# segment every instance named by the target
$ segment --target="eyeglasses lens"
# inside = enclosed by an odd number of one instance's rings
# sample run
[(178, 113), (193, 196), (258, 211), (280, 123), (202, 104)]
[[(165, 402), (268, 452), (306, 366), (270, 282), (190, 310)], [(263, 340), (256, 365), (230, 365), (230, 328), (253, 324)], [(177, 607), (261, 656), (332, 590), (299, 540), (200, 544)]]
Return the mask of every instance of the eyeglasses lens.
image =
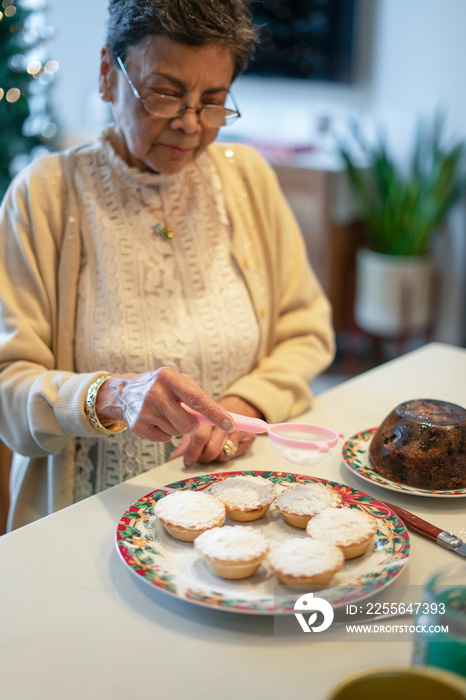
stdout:
[[(149, 96), (144, 101), (144, 106), (147, 111), (154, 116), (170, 119), (183, 115), (185, 105), (182, 101), (173, 98), (158, 96)], [(214, 106), (203, 108), (199, 113), (199, 119), (204, 125), (212, 127), (219, 127), (232, 124), (239, 116), (238, 112), (221, 107)]]

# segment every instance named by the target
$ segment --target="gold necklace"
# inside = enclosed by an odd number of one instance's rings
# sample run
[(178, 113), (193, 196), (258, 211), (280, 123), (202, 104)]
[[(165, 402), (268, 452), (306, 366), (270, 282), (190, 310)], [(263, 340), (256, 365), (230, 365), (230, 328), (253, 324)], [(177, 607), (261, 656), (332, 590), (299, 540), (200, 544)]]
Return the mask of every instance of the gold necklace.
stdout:
[(173, 216), (179, 207), (182, 186), (180, 186), (179, 194), (175, 198), (175, 200), (167, 215), (165, 215), (162, 195), (160, 192), (160, 199), (162, 211), (162, 221), (156, 224), (152, 228), (153, 232), (159, 237), (167, 239), (172, 239), (174, 236), (174, 230), (169, 221)]
[(169, 240), (174, 237), (174, 230), (172, 226), (169, 222), (169, 219), (172, 218), (179, 206), (180, 202), (180, 194), (176, 197), (174, 202), (167, 215), (166, 216), (163, 210), (163, 201), (162, 194), (160, 194), (160, 198), (162, 211), (162, 221), (156, 224), (152, 228), (153, 232), (158, 236)]
[[(160, 207), (162, 210), (162, 220), (152, 226), (152, 232), (159, 237), (169, 240), (173, 238), (175, 234), (174, 230), (169, 220), (172, 218), (179, 206), (183, 182), (184, 182), (184, 178), (182, 183), (181, 181), (179, 190), (180, 194), (176, 196), (175, 200), (167, 215), (164, 210), (162, 193), (159, 191), (160, 203)], [(159, 213), (147, 202), (145, 200), (138, 191), (138, 197), (143, 205), (155, 217), (159, 218)]]
[[(159, 194), (162, 212), (162, 221), (152, 226), (153, 233), (162, 238), (170, 240), (174, 237), (174, 230), (168, 220), (174, 214), (180, 203), (180, 198), (183, 184), (185, 179), (184, 177), (179, 189), (180, 195), (176, 197), (174, 203), (166, 217), (163, 208), (163, 201), (161, 191)], [(143, 207), (147, 208), (149, 212), (158, 218), (158, 213), (145, 200), (138, 188), (136, 194)], [(115, 152), (119, 155), (120, 151), (117, 143), (115, 143), (115, 132), (113, 132), (110, 141)]]

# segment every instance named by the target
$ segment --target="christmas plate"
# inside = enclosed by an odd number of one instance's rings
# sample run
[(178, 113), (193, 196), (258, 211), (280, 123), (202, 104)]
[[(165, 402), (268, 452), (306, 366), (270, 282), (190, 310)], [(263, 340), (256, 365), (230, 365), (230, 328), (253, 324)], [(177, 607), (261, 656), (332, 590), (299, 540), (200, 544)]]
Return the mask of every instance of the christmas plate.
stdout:
[[(379, 520), (378, 532), (372, 549), (362, 556), (345, 562), (343, 569), (337, 573), (329, 586), (319, 592), (319, 597), (324, 597), (335, 607), (342, 607), (348, 603), (370, 597), (394, 581), (407, 562), (409, 553), (409, 536), (403, 523), (387, 506), (356, 489), (331, 481), (292, 473), (244, 471), (203, 475), (176, 482), (151, 492), (133, 504), (121, 518), (116, 531), (116, 547), (123, 561), (130, 571), (151, 586), (171, 595), (192, 603), (233, 612), (255, 614), (283, 614), (292, 612), (299, 593), (285, 586), (280, 585), (265, 561), (254, 576), (242, 580), (230, 581), (216, 577), (191, 543), (182, 542), (170, 536), (155, 515), (154, 506), (159, 499), (176, 490), (208, 490), (213, 483), (239, 475), (247, 475), (268, 479), (276, 484), (278, 492), (293, 485), (317, 482), (327, 484), (341, 494), (345, 506), (364, 510)], [(236, 524), (226, 519), (225, 524), (255, 527), (264, 532), (272, 545), (296, 537), (306, 537), (306, 533), (287, 524), (273, 503), (265, 516), (259, 520)]]
[(417, 488), (403, 484), (394, 482), (376, 473), (372, 468), (369, 461), (369, 448), (371, 440), (377, 429), (376, 427), (357, 433), (345, 442), (342, 449), (342, 454), (345, 465), (355, 474), (363, 479), (386, 489), (406, 493), (410, 495), (414, 495), (432, 497), (455, 497), (466, 496), (466, 488), (454, 490), (433, 490)]

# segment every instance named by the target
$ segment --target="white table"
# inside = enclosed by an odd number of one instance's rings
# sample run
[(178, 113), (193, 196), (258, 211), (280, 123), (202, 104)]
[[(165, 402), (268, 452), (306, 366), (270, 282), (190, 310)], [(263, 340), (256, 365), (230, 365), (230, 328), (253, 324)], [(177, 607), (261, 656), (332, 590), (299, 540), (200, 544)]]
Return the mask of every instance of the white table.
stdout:
[[(0, 694), (6, 700), (80, 700), (87, 697), (108, 700), (153, 698), (203, 700), (207, 698), (271, 700), (287, 698), (324, 700), (338, 679), (358, 669), (390, 663), (410, 664), (411, 643), (308, 643), (274, 637), (273, 617), (228, 613), (190, 604), (150, 587), (133, 575), (123, 564), (115, 548), (115, 530), (120, 517), (131, 504), (153, 489), (190, 475), (179, 459), (19, 530), (0, 538)], [(355, 378), (317, 397), (306, 420), (340, 429), (348, 436), (377, 424), (400, 401), (415, 398), (436, 398), (466, 405), (466, 350), (434, 343)], [(296, 467), (271, 450), (267, 437), (259, 437), (254, 444), (250, 455), (232, 463), (232, 468), (300, 472), (348, 484), (376, 498), (398, 504), (449, 531), (466, 535), (465, 499), (443, 499), (409, 496), (373, 486), (350, 472), (341, 461), (340, 449), (316, 467)], [(410, 561), (398, 579), (405, 584), (423, 584), (433, 569), (462, 562), (462, 558), (412, 533)], [(193, 470), (199, 473), (224, 470), (219, 464)]]

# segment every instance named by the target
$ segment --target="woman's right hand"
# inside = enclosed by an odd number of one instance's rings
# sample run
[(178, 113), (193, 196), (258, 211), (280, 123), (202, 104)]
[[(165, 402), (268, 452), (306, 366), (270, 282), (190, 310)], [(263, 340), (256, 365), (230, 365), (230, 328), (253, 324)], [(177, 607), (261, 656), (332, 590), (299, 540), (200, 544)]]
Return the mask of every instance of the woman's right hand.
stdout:
[(96, 413), (102, 425), (107, 426), (117, 421), (125, 421), (132, 432), (141, 437), (147, 438), (155, 442), (168, 442), (171, 437), (194, 432), (200, 423), (180, 406), (180, 401), (206, 417), (216, 426), (229, 432), (234, 432), (234, 424), (228, 412), (211, 398), (199, 387), (191, 376), (183, 374), (172, 368), (163, 367), (155, 371), (139, 374), (111, 375), (101, 386), (97, 394), (95, 407)]

